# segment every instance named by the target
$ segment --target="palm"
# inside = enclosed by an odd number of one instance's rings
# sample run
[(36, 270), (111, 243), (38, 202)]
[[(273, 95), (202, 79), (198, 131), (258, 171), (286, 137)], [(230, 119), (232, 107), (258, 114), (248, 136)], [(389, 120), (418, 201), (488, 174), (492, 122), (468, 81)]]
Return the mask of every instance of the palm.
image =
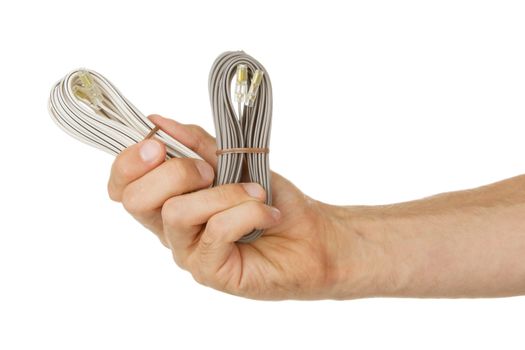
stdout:
[(218, 272), (217, 280), (222, 281), (224, 290), (233, 294), (241, 294), (249, 297), (261, 299), (292, 298), (308, 298), (313, 296), (301, 294), (305, 290), (316, 290), (316, 288), (302, 288), (306, 285), (321, 283), (324, 279), (324, 271), (323, 266), (325, 265), (323, 237), (319, 234), (323, 219), (320, 213), (319, 203), (312, 200), (301, 192), (290, 182), (276, 173), (272, 173), (273, 205), (279, 208), (282, 213), (282, 219), (279, 225), (265, 231), (264, 235), (256, 241), (250, 244), (235, 244), (231, 252), (224, 264)]

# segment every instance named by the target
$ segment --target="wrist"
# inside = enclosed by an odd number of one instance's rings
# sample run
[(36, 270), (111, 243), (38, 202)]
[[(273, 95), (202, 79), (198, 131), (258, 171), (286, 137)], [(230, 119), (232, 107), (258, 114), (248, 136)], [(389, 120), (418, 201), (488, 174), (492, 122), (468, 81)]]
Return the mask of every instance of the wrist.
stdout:
[(391, 238), (385, 234), (388, 224), (378, 207), (368, 206), (336, 206), (323, 204), (328, 213), (329, 221), (327, 240), (327, 248), (330, 259), (329, 283), (327, 297), (333, 299), (350, 299), (368, 297), (392, 295), (398, 289), (397, 268), (394, 263), (394, 259)]

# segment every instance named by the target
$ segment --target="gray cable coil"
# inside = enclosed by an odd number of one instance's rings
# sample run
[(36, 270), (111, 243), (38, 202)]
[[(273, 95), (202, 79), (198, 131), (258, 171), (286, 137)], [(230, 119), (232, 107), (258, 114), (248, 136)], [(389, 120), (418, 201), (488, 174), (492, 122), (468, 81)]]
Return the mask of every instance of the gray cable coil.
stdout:
[[(95, 71), (80, 69), (71, 72), (53, 86), (50, 95), (48, 106), (51, 117), (61, 129), (78, 140), (114, 155), (118, 154), (126, 148), (140, 141), (149, 134), (155, 125), (127, 100), (111, 82)], [(218, 150), (225, 150), (233, 148), (269, 148), (272, 108), (272, 94), (270, 80), (267, 73), (259, 62), (243, 52), (227, 52), (219, 56), (211, 68), (209, 83), (210, 97), (214, 119)], [(270, 169), (268, 153), (229, 153), (218, 155), (218, 168), (214, 186), (230, 183), (236, 183), (242, 181), (243, 159), (247, 158), (247, 172), (248, 180), (261, 184), (267, 193), (266, 204), (271, 205)], [(247, 64), (250, 76), (258, 69), (264, 73), (254, 105), (250, 107), (238, 104), (238, 119), (236, 116), (231, 98), (231, 84), (237, 64)], [(161, 130), (153, 136), (167, 146), (167, 158), (180, 157), (203, 159), (197, 154)], [(252, 242), (262, 234), (263, 230), (254, 230), (237, 241), (244, 243)], [(88, 76), (90, 86), (86, 87), (82, 79)]]
[[(262, 65), (252, 57), (241, 51), (226, 52), (219, 56), (212, 66), (209, 78), (209, 88), (210, 100), (215, 124), (217, 147), (220, 150), (236, 148), (269, 148), (273, 102), (271, 82), (268, 74)], [(271, 184), (271, 174), (268, 153), (227, 153), (218, 156), (217, 176), (215, 180), (215, 185), (240, 182), (243, 174), (243, 160), (246, 160), (249, 181), (259, 183), (266, 191), (266, 205), (272, 205)], [(246, 64), (250, 79), (256, 70), (263, 71), (263, 77), (253, 108), (239, 104), (237, 114), (231, 96), (231, 85), (237, 69), (240, 64)], [(262, 234), (263, 230), (256, 229), (243, 237), (239, 242), (249, 242), (255, 240)]]

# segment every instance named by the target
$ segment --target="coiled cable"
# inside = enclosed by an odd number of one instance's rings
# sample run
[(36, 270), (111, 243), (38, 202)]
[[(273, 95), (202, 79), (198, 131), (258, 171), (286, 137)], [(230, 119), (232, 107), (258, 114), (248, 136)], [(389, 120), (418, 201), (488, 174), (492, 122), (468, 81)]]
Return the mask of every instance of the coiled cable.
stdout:
[[(48, 104), (50, 114), (59, 127), (78, 140), (114, 155), (118, 154), (126, 148), (142, 140), (156, 126), (148, 119), (121, 94), (115, 86), (100, 74), (91, 70), (81, 69), (70, 72), (52, 88)], [(164, 132), (159, 130), (156, 137), (166, 144), (168, 157), (191, 157), (201, 159), (200, 156)]]
[[(270, 78), (264, 68), (258, 61), (241, 51), (223, 53), (215, 61), (210, 72), (209, 85), (210, 98), (216, 133), (218, 164), (214, 186), (239, 182), (244, 179), (259, 183), (267, 192), (266, 204), (271, 205), (272, 201), (270, 182), (269, 150), (272, 110), (272, 94)], [(92, 70), (80, 69), (71, 72), (53, 86), (50, 95), (48, 107), (52, 118), (60, 128), (78, 140), (114, 155), (118, 154), (126, 148), (151, 135), (165, 144), (168, 158), (183, 157), (202, 159), (199, 155), (163, 131), (159, 129), (122, 95), (112, 83), (100, 74)], [(238, 241), (245, 243), (251, 242), (263, 234), (262, 230), (255, 229)], [(234, 94), (232, 94), (232, 83), (235, 76), (236, 82)]]
[[(248, 179), (261, 185), (267, 193), (266, 204), (271, 205), (272, 201), (271, 190), (271, 175), (269, 163), (269, 147), (272, 113), (272, 93), (271, 84), (268, 74), (260, 63), (252, 57), (242, 52), (226, 52), (219, 56), (212, 66), (209, 78), (209, 93), (215, 125), (218, 154), (217, 176), (215, 180), (215, 185), (240, 182), (242, 178), (244, 164), (246, 162)], [(254, 240), (262, 234), (263, 230), (255, 230), (243, 237), (244, 242)], [(232, 102), (232, 80), (236, 77), (234, 99)], [(248, 80), (252, 81), (248, 89)]]

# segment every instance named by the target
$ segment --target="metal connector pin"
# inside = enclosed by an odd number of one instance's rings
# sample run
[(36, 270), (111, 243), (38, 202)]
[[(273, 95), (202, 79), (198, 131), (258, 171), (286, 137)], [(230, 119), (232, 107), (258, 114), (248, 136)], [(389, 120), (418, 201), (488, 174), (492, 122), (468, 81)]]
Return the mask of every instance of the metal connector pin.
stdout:
[(251, 80), (250, 88), (249, 89), (245, 103), (248, 107), (253, 107), (257, 96), (258, 89), (262, 82), (264, 73), (262, 70), (256, 70)]
[(78, 78), (79, 86), (78, 84), (73, 87), (73, 91), (76, 96), (81, 99), (87, 101), (96, 107), (99, 107), (102, 101), (103, 97), (102, 93), (98, 85), (94, 82), (93, 78), (90, 73), (86, 70), (81, 70), (78, 74)]
[(241, 103), (245, 103), (246, 101), (248, 90), (248, 67), (244, 64), (239, 64), (237, 67), (236, 77), (235, 96), (235, 102)]

